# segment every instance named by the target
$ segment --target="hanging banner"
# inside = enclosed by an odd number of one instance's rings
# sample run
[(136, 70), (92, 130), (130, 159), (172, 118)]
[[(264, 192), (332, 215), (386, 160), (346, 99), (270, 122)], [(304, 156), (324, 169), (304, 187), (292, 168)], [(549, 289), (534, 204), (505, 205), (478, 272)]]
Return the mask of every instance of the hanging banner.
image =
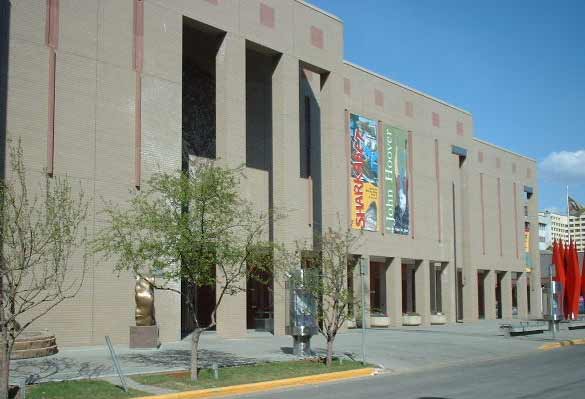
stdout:
[(350, 114), (349, 121), (351, 168), (351, 179), (349, 183), (351, 188), (351, 205), (352, 227), (356, 229), (362, 229), (370, 231), (378, 231), (378, 214), (380, 193), (379, 193), (378, 158), (378, 139), (377, 122), (358, 115)]
[(384, 218), (385, 231), (397, 234), (408, 235), (410, 231), (409, 226), (409, 187), (408, 164), (408, 132), (402, 129), (396, 127), (384, 125), (384, 150), (385, 154), (384, 173), (385, 200), (384, 209)]

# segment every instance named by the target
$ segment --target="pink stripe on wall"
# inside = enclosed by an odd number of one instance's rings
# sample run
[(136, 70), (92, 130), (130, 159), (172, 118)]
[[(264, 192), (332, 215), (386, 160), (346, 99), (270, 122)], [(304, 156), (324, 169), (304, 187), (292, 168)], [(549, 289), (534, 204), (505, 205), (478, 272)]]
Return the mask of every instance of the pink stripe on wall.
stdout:
[(135, 168), (134, 185), (138, 190), (141, 185), (141, 134), (142, 130), (141, 125), (141, 110), (142, 84), (141, 73), (143, 68), (144, 52), (144, 0), (134, 0), (133, 35), (133, 67), (136, 72), (135, 114)]
[(311, 25), (310, 30), (310, 41), (313, 46), (317, 48), (322, 49), (324, 48), (324, 32), (319, 28)]
[(376, 89), (374, 91), (374, 95), (375, 105), (378, 106), (383, 107), (384, 105), (384, 96), (382, 92), (380, 90)]
[(49, 91), (48, 96), (48, 121), (47, 144), (47, 172), (51, 177), (54, 172), (54, 148), (55, 126), (55, 112), (56, 104), (55, 100), (56, 96), (56, 54), (54, 50), (50, 48), (49, 55), (49, 80), (48, 87)]
[(464, 127), (462, 122), (460, 121), (459, 120), (456, 124), (456, 131), (458, 136), (463, 136), (464, 134)]
[(435, 148), (435, 172), (437, 195), (437, 211), (438, 233), (438, 242), (441, 243), (442, 239), (442, 232), (441, 197), (440, 171), (439, 147), (438, 139), (436, 139), (434, 144)]
[(440, 127), (440, 117), (438, 113), (434, 112), (432, 114), (432, 125), (435, 127)]
[(503, 256), (503, 248), (502, 227), (502, 213), (501, 192), (501, 178), (497, 178), (497, 184), (498, 206), (498, 212), (499, 234), (499, 238), (500, 256)]
[(54, 172), (54, 149), (55, 127), (56, 91), (56, 49), (58, 48), (59, 36), (59, 0), (47, 0), (46, 35), (46, 44), (49, 49), (49, 65), (48, 88), (48, 120), (47, 143), (47, 171), (48, 175), (52, 176)]
[(134, 0), (134, 15), (133, 22), (134, 44), (133, 48), (134, 52), (133, 65), (134, 69), (138, 72), (142, 72), (143, 62), (143, 55), (144, 33), (144, 4), (143, 0)]
[(405, 104), (405, 115), (409, 117), (413, 117), (413, 103), (409, 101), (406, 101)]
[(267, 5), (268, 4), (260, 3), (260, 12), (259, 10), (260, 15), (259, 16), (260, 24), (270, 28), (274, 28), (275, 26), (275, 17), (274, 8)]
[(313, 219), (313, 210), (314, 206), (313, 199), (313, 181), (311, 176), (308, 176), (307, 182), (308, 186), (308, 225), (312, 227)]
[(135, 174), (134, 183), (135, 187), (139, 189), (141, 184), (141, 75), (138, 73), (136, 73), (136, 84), (135, 107)]
[(350, 79), (346, 78), (344, 78), (344, 94), (349, 95), (351, 95), (351, 83)]
[(53, 49), (57, 49), (58, 45), (59, 33), (59, 0), (47, 0), (47, 8), (46, 31), (46, 45)]
[(518, 228), (519, 221), (518, 220), (517, 194), (517, 185), (514, 181), (513, 185), (513, 189), (514, 211), (514, 215), (515, 237), (515, 242), (516, 256), (518, 260), (519, 258), (519, 241), (518, 237), (519, 233)]
[(413, 153), (414, 155), (413, 146), (413, 136), (412, 131), (408, 131), (408, 164), (409, 174), (410, 196), (410, 214), (411, 236), (414, 240), (415, 236), (415, 223), (414, 200), (414, 188), (413, 165)]
[(480, 198), (481, 214), (481, 218), (482, 240), (482, 254), (484, 255), (486, 254), (485, 231), (485, 211), (484, 188), (484, 177), (483, 173), (480, 173)]

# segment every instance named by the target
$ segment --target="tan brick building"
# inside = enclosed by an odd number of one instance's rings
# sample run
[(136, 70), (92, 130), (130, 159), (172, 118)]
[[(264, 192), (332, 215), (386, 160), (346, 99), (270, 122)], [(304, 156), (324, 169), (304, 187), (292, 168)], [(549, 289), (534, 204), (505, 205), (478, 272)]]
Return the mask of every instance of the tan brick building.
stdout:
[[(247, 164), (243, 190), (259, 209), (290, 209), (289, 217), (272, 226), (274, 240), (289, 242), (311, 238), (315, 226), (332, 226), (361, 218), (374, 231), (366, 231), (359, 253), (367, 259), (370, 306), (388, 317), (391, 325), (401, 325), (403, 313), (417, 312), (427, 324), (433, 311), (445, 313), (449, 321), (512, 316), (514, 307), (521, 317), (541, 315), (541, 296), (537, 220), (538, 197), (535, 161), (475, 138), (471, 113), (343, 60), (343, 21), (300, 0), (12, 0), (10, 10), (6, 124), (8, 138), (22, 138), (28, 168), (38, 176), (46, 170), (73, 178), (94, 198), (88, 228), (93, 232), (105, 223), (100, 211), (105, 201), (126, 201), (153, 172), (179, 170), (186, 155), (216, 157), (230, 165)], [(133, 277), (113, 274), (111, 264), (94, 259), (83, 289), (77, 298), (62, 305), (36, 327), (53, 329), (61, 345), (101, 345), (104, 334), (123, 344), (128, 341), (128, 326), (134, 323)], [(242, 336), (262, 319), (270, 319), (275, 334), (284, 334), (284, 300), (277, 283), (270, 289), (255, 286), (248, 294), (227, 298), (218, 315), (217, 334), (228, 337)], [(156, 293), (157, 317), (163, 341), (175, 341), (190, 328), (181, 322), (181, 300), (174, 294)], [(355, 207), (358, 188), (352, 178), (354, 151), (364, 148), (377, 197), (365, 213)], [(404, 146), (395, 167), (391, 165), (387, 127), (402, 129)], [(350, 136), (356, 116), (370, 130), (360, 145)], [(193, 295), (201, 305), (213, 291)]]

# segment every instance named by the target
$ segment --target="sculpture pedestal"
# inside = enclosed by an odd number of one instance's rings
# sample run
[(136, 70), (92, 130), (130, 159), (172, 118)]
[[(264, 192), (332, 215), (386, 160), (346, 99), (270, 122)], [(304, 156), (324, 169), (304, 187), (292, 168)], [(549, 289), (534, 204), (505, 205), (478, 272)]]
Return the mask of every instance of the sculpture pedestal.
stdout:
[(159, 339), (159, 331), (158, 326), (155, 325), (151, 326), (130, 326), (130, 339), (129, 348), (157, 348), (160, 346)]

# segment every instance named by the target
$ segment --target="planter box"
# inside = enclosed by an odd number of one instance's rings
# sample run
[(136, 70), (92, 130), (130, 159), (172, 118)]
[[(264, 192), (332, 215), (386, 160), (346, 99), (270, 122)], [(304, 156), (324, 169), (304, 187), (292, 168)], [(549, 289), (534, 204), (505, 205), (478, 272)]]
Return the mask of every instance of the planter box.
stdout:
[(418, 326), (422, 324), (422, 319), (420, 315), (403, 315), (402, 320), (404, 326)]
[(389, 317), (385, 316), (371, 316), (370, 319), (370, 326), (373, 327), (388, 327), (390, 323), (390, 321)]
[(352, 320), (347, 320), (346, 323), (347, 328), (355, 328), (357, 327), (357, 323), (355, 319), (350, 319)]
[(159, 331), (158, 326), (154, 325), (155, 326), (130, 326), (130, 341), (129, 346), (131, 349), (156, 348), (160, 347), (159, 336)]
[(447, 323), (447, 320), (446, 315), (442, 314), (432, 314), (430, 317), (430, 321), (432, 325), (442, 325)]

